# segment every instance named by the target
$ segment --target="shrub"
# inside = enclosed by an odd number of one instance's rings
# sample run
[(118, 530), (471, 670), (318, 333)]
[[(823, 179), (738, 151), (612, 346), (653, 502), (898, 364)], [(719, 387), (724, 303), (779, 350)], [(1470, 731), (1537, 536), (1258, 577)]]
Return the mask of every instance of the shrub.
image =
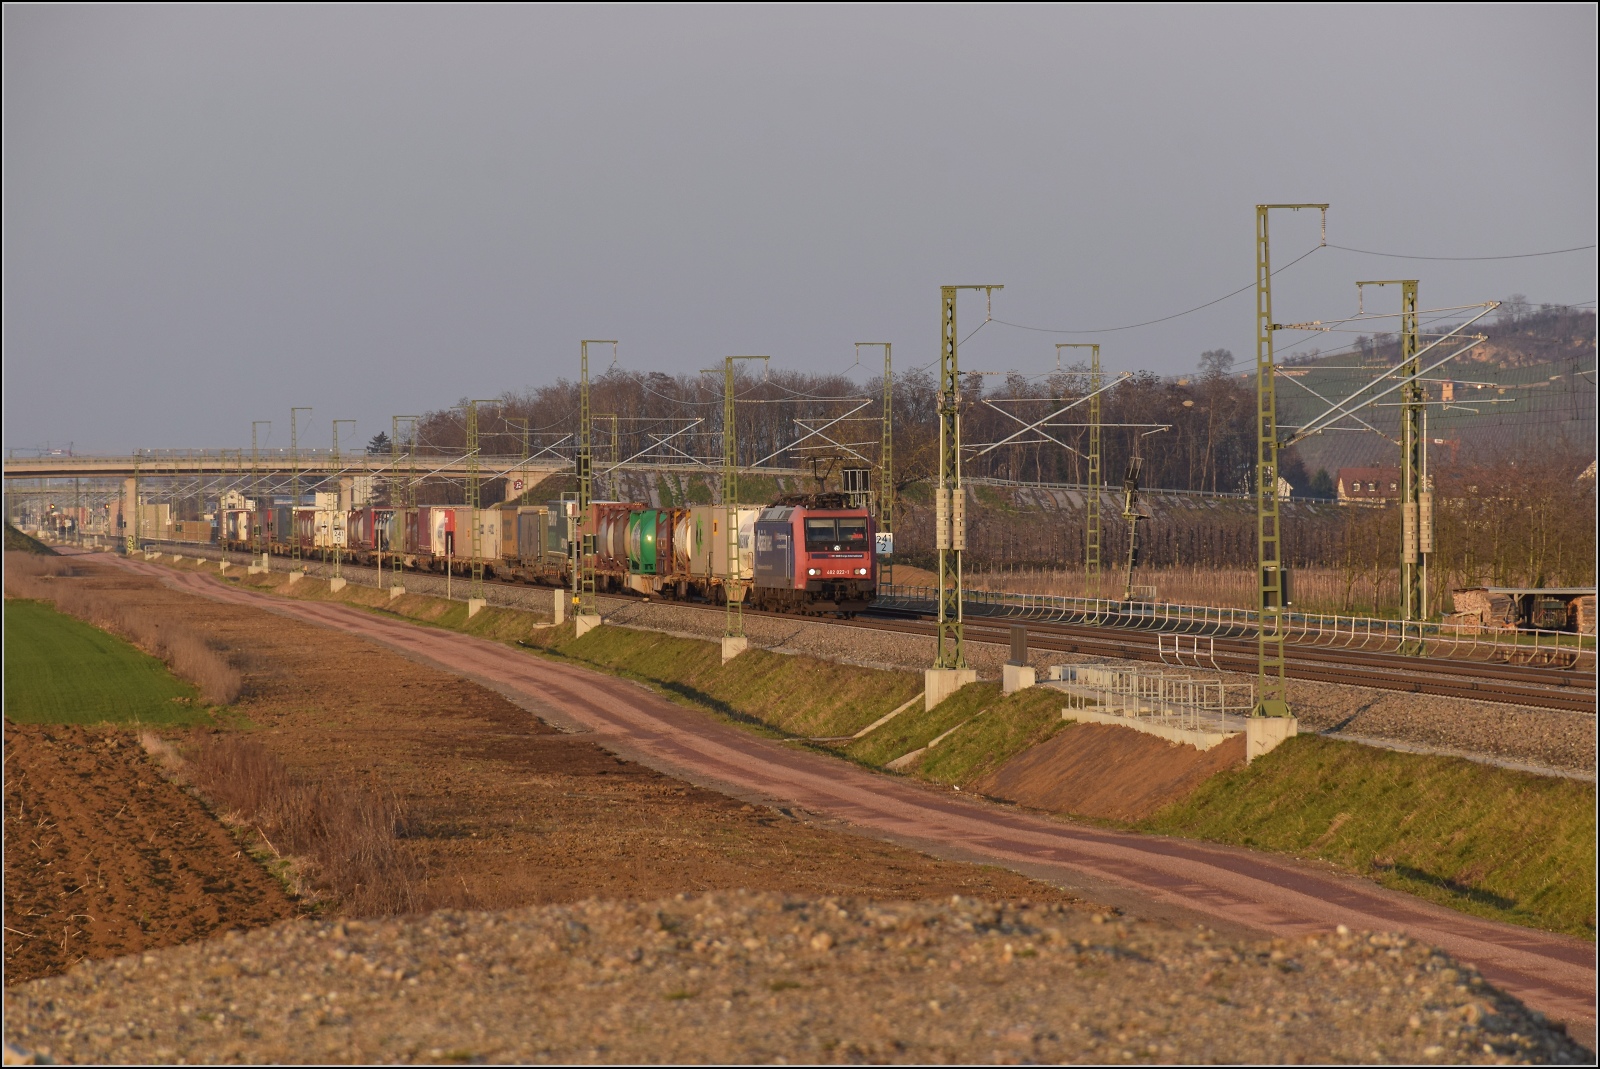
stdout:
[(291, 774), (279, 758), (253, 739), (233, 734), (202, 734), (191, 748), (186, 771), (196, 788), (219, 809), (256, 828), (276, 851), (296, 855), (311, 863), (314, 885), (340, 898), (352, 915), (379, 916), (413, 912), (417, 907), (418, 866), (399, 841), (405, 830), (405, 811), (391, 792), (349, 783), (308, 782)]

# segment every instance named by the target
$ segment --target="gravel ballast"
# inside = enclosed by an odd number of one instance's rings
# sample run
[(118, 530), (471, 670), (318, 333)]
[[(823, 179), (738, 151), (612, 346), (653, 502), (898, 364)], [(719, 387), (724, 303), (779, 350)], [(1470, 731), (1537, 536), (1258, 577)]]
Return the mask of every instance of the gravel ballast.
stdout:
[(1578, 1063), (1592, 1058), (1565, 1035), (1441, 953), (1398, 936), (1340, 933), (1320, 940), (1231, 943), (1206, 932), (1061, 908), (964, 900), (880, 903), (737, 892), (648, 903), (588, 902), (499, 913), (442, 912), (419, 918), (366, 922), (296, 922), (151, 954), (77, 966), (70, 974), (11, 987), (6, 996), (6, 1042), (26, 1053), (70, 1062), (639, 1062), (754, 1063), (780, 1061), (999, 1062), (1223, 1062)]

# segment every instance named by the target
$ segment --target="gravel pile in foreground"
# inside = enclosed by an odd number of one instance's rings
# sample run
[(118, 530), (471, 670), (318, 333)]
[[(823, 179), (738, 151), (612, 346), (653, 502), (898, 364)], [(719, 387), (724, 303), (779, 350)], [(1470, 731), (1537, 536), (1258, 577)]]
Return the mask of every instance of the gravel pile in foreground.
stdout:
[(1398, 936), (1341, 934), (1317, 940), (1234, 945), (1208, 934), (1047, 906), (972, 901), (881, 903), (738, 892), (641, 904), (597, 902), (496, 913), (444, 913), (384, 922), (295, 922), (147, 955), (89, 964), (6, 992), (6, 1042), (52, 1060), (117, 1062), (516, 1061), (559, 1062), (994, 1061), (1573, 1063), (1593, 1060), (1561, 1032), (1441, 953)]
[[(1469, 700), (1291, 679), (1288, 692), (1303, 730), (1395, 741), (1525, 765), (1594, 775), (1596, 768), (1596, 716)], [(932, 663), (936, 647), (933, 638), (810, 620), (751, 615), (744, 622), (752, 646), (848, 663), (920, 673)], [(725, 628), (725, 612), (682, 605), (604, 598), (603, 614), (607, 622), (713, 640), (720, 638)], [(997, 679), (1010, 651), (1004, 644), (967, 641), (966, 658), (983, 679)], [(1106, 658), (1030, 650), (1030, 662), (1041, 673), (1052, 664), (1107, 662)], [(1150, 662), (1120, 662), (1152, 672), (1162, 667)], [(1255, 677), (1228, 673), (1229, 682), (1253, 682)]]

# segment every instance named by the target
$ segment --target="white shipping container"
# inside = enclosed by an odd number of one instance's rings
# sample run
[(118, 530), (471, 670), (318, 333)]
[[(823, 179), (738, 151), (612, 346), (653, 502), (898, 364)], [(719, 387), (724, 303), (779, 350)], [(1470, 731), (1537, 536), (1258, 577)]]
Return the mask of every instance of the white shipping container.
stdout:
[[(473, 510), (466, 507), (432, 507), (428, 511), (429, 545), (434, 556), (449, 556), (457, 560), (470, 561), (473, 553), (471, 527)], [(491, 561), (500, 556), (501, 534), (504, 523), (500, 508), (478, 509), (479, 541), (480, 560)]]
[(742, 506), (717, 506), (692, 506), (686, 532), (690, 542), (688, 554), (692, 575), (722, 578), (728, 575), (728, 541), (726, 520), (730, 514), (738, 527), (737, 578), (753, 579), (753, 560), (754, 525), (762, 509)]

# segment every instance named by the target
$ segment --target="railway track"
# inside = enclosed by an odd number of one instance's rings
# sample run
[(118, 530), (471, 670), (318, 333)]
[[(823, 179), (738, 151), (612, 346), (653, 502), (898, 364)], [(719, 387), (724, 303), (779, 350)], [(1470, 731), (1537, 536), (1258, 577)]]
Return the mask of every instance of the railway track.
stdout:
[[(1579, 713), (1596, 713), (1595, 678), (1578, 671), (1404, 657), (1392, 654), (1289, 645), (1286, 649), (1286, 672), (1293, 679), (1503, 703)], [(1162, 659), (1156, 632), (1030, 621), (1026, 623), (1031, 648), (1085, 655), (1166, 663), (1174, 667), (1210, 667), (1210, 663), (1185, 665)], [(875, 609), (849, 624), (931, 636), (937, 626), (930, 616), (910, 610)], [(1208, 660), (1221, 670), (1253, 673), (1257, 665), (1254, 642), (1227, 640), (1216, 642)], [(1007, 645), (1011, 623), (1006, 618), (966, 617), (964, 626), (967, 638)]]

